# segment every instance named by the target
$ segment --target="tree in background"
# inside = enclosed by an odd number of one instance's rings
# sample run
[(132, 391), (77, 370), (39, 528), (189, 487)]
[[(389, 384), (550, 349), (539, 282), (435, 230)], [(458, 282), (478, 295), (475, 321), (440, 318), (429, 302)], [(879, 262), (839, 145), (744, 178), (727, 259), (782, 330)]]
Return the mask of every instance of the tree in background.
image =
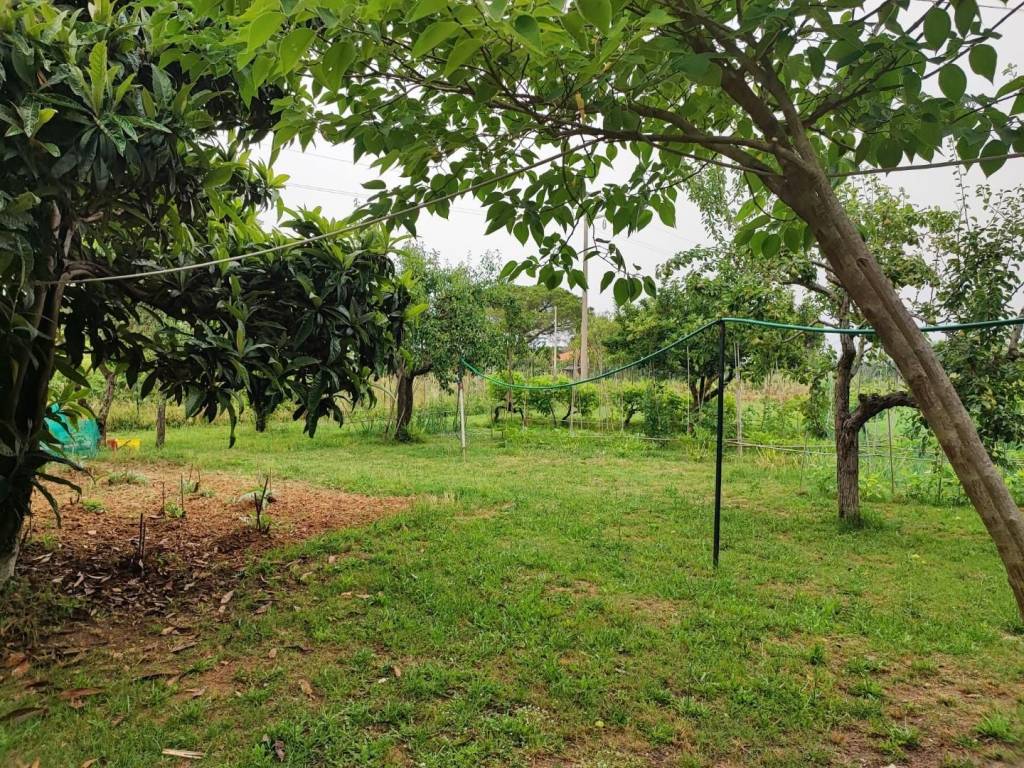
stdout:
[(495, 357), (498, 342), (487, 313), (486, 300), (492, 285), (490, 276), (475, 272), (465, 265), (448, 266), (441, 263), (438, 254), (416, 248), (405, 250), (401, 256), (401, 266), (409, 282), (414, 307), (404, 337), (397, 369), (395, 437), (400, 440), (408, 439), (414, 404), (414, 383), (417, 377), (431, 374), (442, 388), (448, 391), (459, 375), (462, 357), (486, 367)]
[[(400, 335), (407, 295), (396, 278), (382, 237), (378, 249), (303, 248), (298, 259), (326, 260), (341, 273), (331, 291), (304, 282), (278, 254), (227, 262), (266, 242), (254, 214), (269, 202), (277, 180), (248, 160), (244, 148), (266, 136), (273, 101), (287, 98), (279, 88), (257, 88), (233, 78), (235, 59), (216, 46), (227, 37), (220, 22), (190, 30), (170, 4), (90, 3), (89, 12), (43, 0), (28, 0), (0, 9), (0, 63), (5, 97), (0, 113), (6, 136), (0, 147), (0, 581), (13, 574), (22, 527), (34, 488), (57, 505), (42, 481), (72, 483), (42, 470), (49, 461), (68, 462), (46, 450), (55, 444), (45, 422), (55, 370), (83, 389), (73, 396), (84, 396), (88, 383), (79, 371), (82, 364), (122, 366), (130, 386), (141, 378), (143, 393), (156, 388), (207, 419), (225, 410), (234, 425), (237, 399), (247, 388), (251, 371), (285, 380), (311, 435), (320, 416), (337, 411), (336, 396), (365, 397), (373, 377), (389, 369)], [(269, 323), (289, 324), (306, 305), (329, 302), (341, 308), (329, 332), (333, 342), (313, 359), (276, 360), (268, 367), (262, 337)], [(149, 335), (136, 330), (145, 312), (167, 317), (175, 323)], [(139, 279), (117, 279), (140, 272), (151, 273)]]
[[(928, 233), (949, 228), (950, 215), (935, 209), (916, 209), (902, 192), (896, 192), (873, 180), (843, 185), (838, 194), (864, 240), (894, 287), (903, 294), (916, 296), (910, 305), (920, 319), (926, 294), (936, 286), (938, 276), (931, 264)], [(914, 406), (913, 396), (906, 391), (859, 393), (853, 403), (852, 385), (857, 373), (874, 348), (874, 339), (864, 336), (838, 335), (839, 353), (832, 366), (822, 364), (823, 360), (808, 359), (809, 367), (799, 376), (811, 385), (811, 403), (820, 404), (819, 392), (827, 376), (832, 376), (832, 420), (836, 451), (838, 516), (856, 525), (860, 522), (859, 479), (859, 433), (871, 418), (897, 406)], [(755, 231), (742, 229), (735, 245), (746, 270), (776, 287), (798, 286), (807, 294), (802, 307), (814, 323), (841, 329), (862, 326), (867, 320), (858, 310), (835, 271), (816, 248), (791, 247), (769, 230)], [(748, 202), (736, 215), (739, 220), (747, 218), (756, 205)]]
[[(962, 214), (959, 222), (934, 236), (934, 246), (938, 255), (936, 266), (940, 278), (934, 301), (929, 303), (927, 310), (933, 319), (950, 324), (1012, 316), (1022, 312), (1020, 301), (1024, 284), (1024, 186), (1003, 192), (994, 192), (987, 186), (978, 187), (974, 194), (982, 217), (969, 213), (970, 203), (961, 185)], [(1021, 348), (1022, 324), (1008, 327), (981, 329), (948, 334), (937, 345), (939, 354), (965, 404), (974, 416), (983, 440), (996, 460), (1005, 463), (1008, 459), (1006, 446), (1024, 443), (1024, 355)]]
[[(735, 268), (740, 261), (732, 251), (721, 247), (698, 247), (677, 255), (659, 269), (660, 282), (656, 295), (618, 308), (617, 327), (607, 341), (608, 350), (623, 362), (651, 354), (714, 319), (727, 316), (762, 318), (798, 322), (803, 318), (798, 312), (791, 289), (765, 282), (758, 275)], [(783, 344), (778, 331), (748, 326), (730, 326), (729, 331), (729, 352), (726, 356), (725, 385), (735, 378), (739, 364), (745, 378), (752, 382), (760, 381), (773, 370), (795, 370), (804, 364), (805, 357), (821, 347), (820, 338), (805, 337)], [(719, 382), (718, 342), (716, 333), (705, 332), (659, 356), (652, 364), (665, 374), (686, 380), (689, 390), (689, 408), (694, 412), (718, 396)], [(740, 351), (739, 360), (733, 352), (734, 344)]]

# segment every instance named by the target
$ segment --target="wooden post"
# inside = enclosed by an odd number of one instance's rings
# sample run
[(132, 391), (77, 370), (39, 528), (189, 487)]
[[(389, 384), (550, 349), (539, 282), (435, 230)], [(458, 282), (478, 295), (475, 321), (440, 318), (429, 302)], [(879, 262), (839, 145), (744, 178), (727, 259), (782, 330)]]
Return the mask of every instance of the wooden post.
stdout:
[(895, 499), (895, 480), (893, 454), (893, 440), (892, 417), (892, 409), (886, 411), (887, 416), (889, 465), (891, 485), (891, 494), (894, 501)]
[(458, 400), (458, 407), (460, 431), (460, 445), (464, 461), (466, 459), (467, 445), (466, 430), (465, 397), (463, 377), (463, 372), (460, 366), (457, 388)]
[(558, 372), (558, 329), (557, 306), (556, 304), (554, 307), (554, 315), (552, 337), (552, 376), (557, 378)]
[(743, 425), (741, 395), (741, 373), (738, 343), (734, 344), (735, 356), (735, 399), (736, 419), (737, 441), (737, 452), (739, 456), (743, 456)]

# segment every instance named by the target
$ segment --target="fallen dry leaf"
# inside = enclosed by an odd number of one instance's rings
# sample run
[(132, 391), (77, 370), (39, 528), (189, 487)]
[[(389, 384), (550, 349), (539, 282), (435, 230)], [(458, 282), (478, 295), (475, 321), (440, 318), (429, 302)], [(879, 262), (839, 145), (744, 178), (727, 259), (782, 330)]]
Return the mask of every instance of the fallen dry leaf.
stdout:
[(284, 762), (285, 758), (285, 754), (284, 743), (282, 740), (278, 739), (273, 742), (273, 752), (276, 759), (281, 762)]
[(271, 649), (268, 653), (268, 658), (270, 659), (274, 659), (276, 658), (278, 653), (278, 649), (276, 647)]
[(395, 678), (401, 678), (402, 674), (402, 670), (400, 666), (395, 665), (391, 668)]
[(98, 762), (98, 758), (94, 758), (84, 761), (80, 766), (80, 768), (89, 768)]
[(68, 701), (71, 701), (99, 694), (103, 692), (103, 689), (95, 688), (79, 688), (66, 690), (58, 694), (58, 698)]
[(18, 666), (14, 667), (11, 673), (13, 678), (18, 678), (22, 677), (29, 671), (30, 667), (30, 662), (26, 660), (21, 662)]
[(188, 750), (172, 749), (164, 748), (161, 753), (164, 756), (179, 757), (184, 759), (195, 760), (202, 759), (205, 755), (205, 753), (200, 751)]
[(4, 668), (12, 669), (23, 663), (28, 657), (23, 653), (12, 653), (5, 657), (3, 664)]
[(234, 590), (230, 590), (221, 597), (220, 601), (220, 605), (224, 606), (228, 604), (232, 599), (234, 594)]
[(28, 707), (20, 707), (10, 711), (0, 717), (0, 722), (6, 722), (17, 723), (34, 716), (43, 715), (48, 711), (45, 707), (40, 707), (30, 706)]
[(197, 641), (185, 641), (175, 646), (170, 649), (171, 654), (178, 653), (187, 649), (193, 647), (197, 645)]
[(315, 695), (311, 684), (308, 680), (304, 679), (300, 679), (298, 682), (300, 688), (305, 695), (311, 698)]
[(206, 687), (200, 687), (202, 688), (188, 689), (187, 688), (186, 693), (189, 694), (189, 698), (194, 699), (199, 697), (203, 695), (206, 691)]

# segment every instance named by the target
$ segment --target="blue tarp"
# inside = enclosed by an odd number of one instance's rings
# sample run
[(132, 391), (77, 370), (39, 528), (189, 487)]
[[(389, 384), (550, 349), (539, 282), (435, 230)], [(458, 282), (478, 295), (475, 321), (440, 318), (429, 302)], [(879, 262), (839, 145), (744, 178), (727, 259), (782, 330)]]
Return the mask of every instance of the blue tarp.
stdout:
[(46, 419), (47, 425), (53, 437), (59, 441), (65, 453), (78, 456), (95, 456), (98, 451), (100, 439), (100, 432), (96, 421), (92, 419), (79, 419), (73, 427), (68, 418), (51, 406), (52, 416)]

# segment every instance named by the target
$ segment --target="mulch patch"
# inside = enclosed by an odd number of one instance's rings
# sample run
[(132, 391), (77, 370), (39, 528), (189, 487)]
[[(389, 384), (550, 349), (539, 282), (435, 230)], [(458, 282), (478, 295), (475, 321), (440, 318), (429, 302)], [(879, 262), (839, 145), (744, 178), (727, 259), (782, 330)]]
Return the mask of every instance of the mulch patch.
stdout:
[[(238, 500), (257, 486), (256, 477), (192, 471), (165, 465), (119, 466), (113, 477), (126, 470), (144, 478), (144, 484), (109, 484), (110, 474), (102, 470), (68, 475), (83, 488), (79, 499), (65, 486), (50, 487), (60, 503), (61, 525), (56, 521), (48, 504), (40, 497), (34, 500), (30, 534), (19, 558), (16, 575), (28, 581), (31, 591), (43, 587), (75, 599), (80, 607), (75, 617), (88, 622), (102, 616), (105, 622), (134, 624), (152, 617), (222, 611), (245, 566), (267, 550), (341, 528), (363, 525), (407, 508), (410, 500), (396, 497), (370, 497), (333, 490), (296, 481), (272, 480), (271, 489), (275, 500), (265, 508), (271, 529), (266, 534), (255, 529), (253, 499)], [(163, 510), (169, 504), (184, 505), (184, 517), (170, 518)], [(180, 487), (198, 479), (198, 489), (181, 496)], [(0, 640), (11, 629), (0, 622)], [(140, 550), (140, 530), (144, 530), (145, 550)]]

